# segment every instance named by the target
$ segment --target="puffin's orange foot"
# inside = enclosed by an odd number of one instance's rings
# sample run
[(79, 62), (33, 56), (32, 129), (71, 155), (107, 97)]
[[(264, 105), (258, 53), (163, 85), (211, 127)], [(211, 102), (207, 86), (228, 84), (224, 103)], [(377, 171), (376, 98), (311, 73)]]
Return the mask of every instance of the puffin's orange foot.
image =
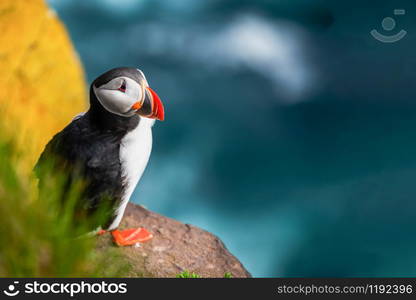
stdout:
[(115, 242), (118, 246), (126, 246), (133, 245), (140, 242), (142, 243), (147, 241), (153, 238), (153, 235), (144, 228), (130, 228), (132, 229), (120, 230), (114, 230), (111, 232)]

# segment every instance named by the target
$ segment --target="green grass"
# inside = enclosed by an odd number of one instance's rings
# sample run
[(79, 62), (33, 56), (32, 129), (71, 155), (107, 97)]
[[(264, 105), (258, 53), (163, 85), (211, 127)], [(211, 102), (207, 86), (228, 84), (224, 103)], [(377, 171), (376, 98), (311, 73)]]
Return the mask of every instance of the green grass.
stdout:
[(62, 206), (62, 189), (66, 177), (55, 173), (47, 178), (47, 184), (38, 192), (33, 178), (22, 177), (18, 172), (13, 160), (16, 156), (15, 149), (12, 141), (6, 139), (0, 135), (0, 277), (91, 277), (104, 276), (113, 277), (122, 276), (126, 271), (129, 265), (111, 251), (115, 249), (96, 251), (96, 238), (92, 236), (83, 236), (90, 226), (89, 222), (97, 222), (102, 216), (96, 214), (89, 219), (75, 224), (74, 219), (74, 207), (83, 185), (79, 183), (74, 185), (66, 196), (65, 202)]
[[(201, 276), (193, 272), (190, 272), (186, 270), (176, 275), (176, 278), (202, 278)], [(233, 278), (233, 276), (231, 272), (228, 272), (224, 273), (224, 278)]]
[(191, 272), (185, 270), (185, 271), (182, 272), (176, 275), (176, 278), (201, 278), (201, 276), (195, 273)]

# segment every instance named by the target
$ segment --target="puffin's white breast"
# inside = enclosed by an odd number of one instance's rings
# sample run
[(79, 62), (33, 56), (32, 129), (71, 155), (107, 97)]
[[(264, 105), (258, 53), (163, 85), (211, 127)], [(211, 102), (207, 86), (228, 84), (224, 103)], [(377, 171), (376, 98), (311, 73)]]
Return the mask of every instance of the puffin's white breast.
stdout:
[(154, 120), (146, 118), (141, 118), (138, 126), (123, 137), (120, 148), (120, 159), (122, 171), (126, 186), (120, 206), (116, 209), (116, 217), (107, 230), (112, 230), (117, 228), (124, 214), (125, 209), (135, 188), (143, 173), (147, 165), (150, 155), (152, 147), (152, 127), (154, 123)]

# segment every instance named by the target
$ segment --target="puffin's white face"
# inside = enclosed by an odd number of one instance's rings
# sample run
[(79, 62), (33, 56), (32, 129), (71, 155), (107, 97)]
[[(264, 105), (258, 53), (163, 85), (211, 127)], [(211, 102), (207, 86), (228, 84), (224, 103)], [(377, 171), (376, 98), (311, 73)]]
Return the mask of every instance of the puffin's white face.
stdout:
[[(133, 69), (133, 75), (137, 75), (134, 72), (140, 72), (137, 81), (127, 76), (123, 76), (121, 75), (113, 78), (109, 81), (97, 86), (93, 82), (93, 91), (100, 104), (108, 111), (114, 114), (125, 117), (130, 117), (137, 114), (143, 117), (161, 120), (162, 122), (164, 119), (164, 107), (159, 97), (149, 86), (143, 72), (138, 69), (125, 68), (125, 73), (131, 73)], [(123, 71), (123, 68), (118, 68), (111, 70), (97, 78), (95, 82), (100, 82), (101, 77), (111, 76), (111, 73)]]
[(147, 82), (143, 82), (142, 85), (130, 78), (122, 76), (124, 77), (118, 77), (99, 87), (93, 87), (96, 96), (103, 107), (110, 112), (122, 116), (129, 117), (134, 115), (136, 111), (133, 106), (138, 102), (143, 104), (146, 92), (145, 90), (148, 86)]

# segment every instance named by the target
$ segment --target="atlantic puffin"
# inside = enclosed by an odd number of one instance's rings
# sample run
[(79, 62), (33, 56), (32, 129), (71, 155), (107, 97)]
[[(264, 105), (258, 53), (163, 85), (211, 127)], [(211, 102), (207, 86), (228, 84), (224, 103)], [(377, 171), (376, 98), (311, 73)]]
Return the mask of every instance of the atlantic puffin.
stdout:
[(151, 89), (143, 72), (139, 69), (128, 67), (121, 67), (109, 70), (94, 80), (90, 86), (90, 106), (88, 111), (75, 117), (70, 124), (52, 138), (45, 147), (35, 167), (35, 172), (39, 180), (39, 187), (45, 182), (46, 178), (42, 172), (42, 166), (52, 160), (53, 164), (52, 170), (61, 171), (67, 174), (69, 182), (80, 178), (85, 182), (85, 186), (76, 209), (76, 214), (87, 216), (104, 206), (108, 207), (106, 221), (102, 224), (97, 224), (96, 232), (100, 234), (110, 231), (116, 244), (120, 246), (125, 246), (150, 239), (153, 235), (143, 228), (136, 228), (120, 230), (118, 228), (129, 200), (147, 165), (152, 150), (152, 130), (155, 120), (164, 121), (164, 107), (158, 95)]

